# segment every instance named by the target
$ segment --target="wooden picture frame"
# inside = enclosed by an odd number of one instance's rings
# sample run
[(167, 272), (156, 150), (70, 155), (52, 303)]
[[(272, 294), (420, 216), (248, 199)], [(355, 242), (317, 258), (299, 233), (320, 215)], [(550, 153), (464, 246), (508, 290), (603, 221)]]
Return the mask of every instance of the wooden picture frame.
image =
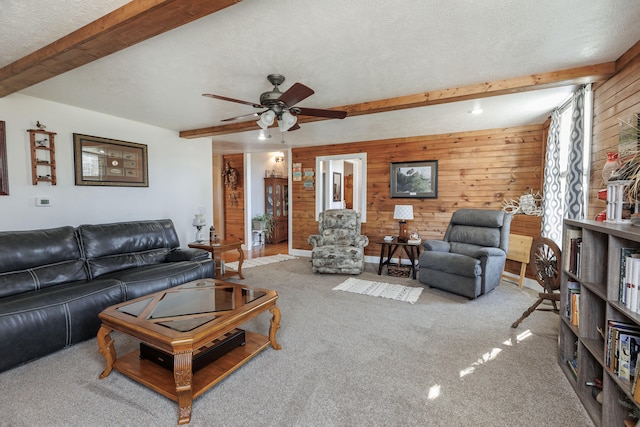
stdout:
[(7, 158), (6, 143), (6, 126), (4, 121), (0, 121), (0, 195), (9, 195), (8, 174), (7, 164), (8, 164)]
[(74, 157), (75, 185), (82, 186), (117, 186), (148, 187), (148, 168), (147, 145), (74, 133)]
[(426, 161), (397, 162), (391, 163), (390, 178), (390, 198), (437, 198), (438, 164), (438, 160), (424, 160)]
[(342, 181), (341, 183), (342, 174), (337, 172), (333, 172), (333, 179), (332, 186), (333, 192), (332, 190), (333, 195), (332, 199), (334, 202), (338, 202), (342, 200)]

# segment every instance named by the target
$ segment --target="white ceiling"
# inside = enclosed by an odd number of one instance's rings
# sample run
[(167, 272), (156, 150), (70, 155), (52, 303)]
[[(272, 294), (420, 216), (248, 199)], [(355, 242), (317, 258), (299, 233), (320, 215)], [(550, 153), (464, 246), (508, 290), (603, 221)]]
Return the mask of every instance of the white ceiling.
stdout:
[[(244, 0), (231, 7), (21, 91), (26, 94), (179, 131), (221, 125), (220, 119), (255, 112), (249, 106), (202, 97), (201, 93), (212, 93), (257, 103), (260, 93), (272, 89), (265, 76), (273, 72), (286, 75), (282, 91), (299, 81), (317, 92), (299, 104), (304, 107), (326, 108), (530, 75), (614, 61), (640, 39), (640, 3), (636, 0), (533, 0), (404, 0)], [(524, 125), (544, 122), (551, 109), (567, 98), (572, 88), (563, 87), (433, 106), (302, 124), (300, 130), (284, 134), (285, 145), (276, 126), (269, 141), (257, 141), (258, 130), (213, 137), (216, 152), (263, 151), (283, 148)], [(127, 3), (121, 0), (41, 0), (34, 2), (3, 0), (0, 15), (0, 68)], [(481, 116), (468, 114), (477, 105), (485, 111)]]

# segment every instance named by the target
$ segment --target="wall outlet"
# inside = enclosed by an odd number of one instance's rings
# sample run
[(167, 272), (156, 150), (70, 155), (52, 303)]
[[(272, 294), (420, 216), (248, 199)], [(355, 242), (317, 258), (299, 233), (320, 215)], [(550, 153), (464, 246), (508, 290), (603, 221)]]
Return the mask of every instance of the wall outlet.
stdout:
[(36, 206), (41, 207), (48, 207), (52, 206), (52, 201), (50, 198), (46, 197), (37, 197), (36, 200)]

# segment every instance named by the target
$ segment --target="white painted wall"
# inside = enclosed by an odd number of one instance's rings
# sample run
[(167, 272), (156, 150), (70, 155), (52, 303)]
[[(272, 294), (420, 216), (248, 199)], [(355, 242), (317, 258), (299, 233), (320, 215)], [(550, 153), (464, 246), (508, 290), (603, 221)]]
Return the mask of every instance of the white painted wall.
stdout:
[[(173, 131), (19, 94), (13, 94), (0, 99), (0, 120), (6, 121), (9, 196), (0, 196), (0, 230), (25, 230), (91, 223), (170, 218), (174, 223), (183, 247), (195, 237), (195, 229), (191, 224), (195, 214), (204, 208), (208, 229), (212, 221), (212, 155), (211, 140), (203, 138), (194, 140), (182, 139)], [(148, 145), (148, 162), (149, 188), (124, 187), (75, 186), (74, 171), (73, 133), (78, 133), (144, 144)], [(29, 140), (27, 130), (35, 128), (36, 121), (46, 124), (48, 131), (57, 133), (55, 138), (57, 173), (57, 186), (41, 183), (34, 187), (31, 182)], [(53, 203), (51, 207), (36, 207), (36, 197), (49, 197)]]

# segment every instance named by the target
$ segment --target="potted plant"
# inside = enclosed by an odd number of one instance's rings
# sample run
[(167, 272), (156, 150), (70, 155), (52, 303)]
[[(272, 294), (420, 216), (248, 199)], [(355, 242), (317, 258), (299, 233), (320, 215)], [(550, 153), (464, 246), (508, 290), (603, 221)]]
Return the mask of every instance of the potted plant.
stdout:
[(272, 243), (273, 232), (275, 228), (275, 221), (274, 216), (266, 213), (264, 214), (257, 215), (252, 218), (252, 226), (253, 230), (260, 231), (264, 231), (265, 235), (265, 241), (268, 243)]

